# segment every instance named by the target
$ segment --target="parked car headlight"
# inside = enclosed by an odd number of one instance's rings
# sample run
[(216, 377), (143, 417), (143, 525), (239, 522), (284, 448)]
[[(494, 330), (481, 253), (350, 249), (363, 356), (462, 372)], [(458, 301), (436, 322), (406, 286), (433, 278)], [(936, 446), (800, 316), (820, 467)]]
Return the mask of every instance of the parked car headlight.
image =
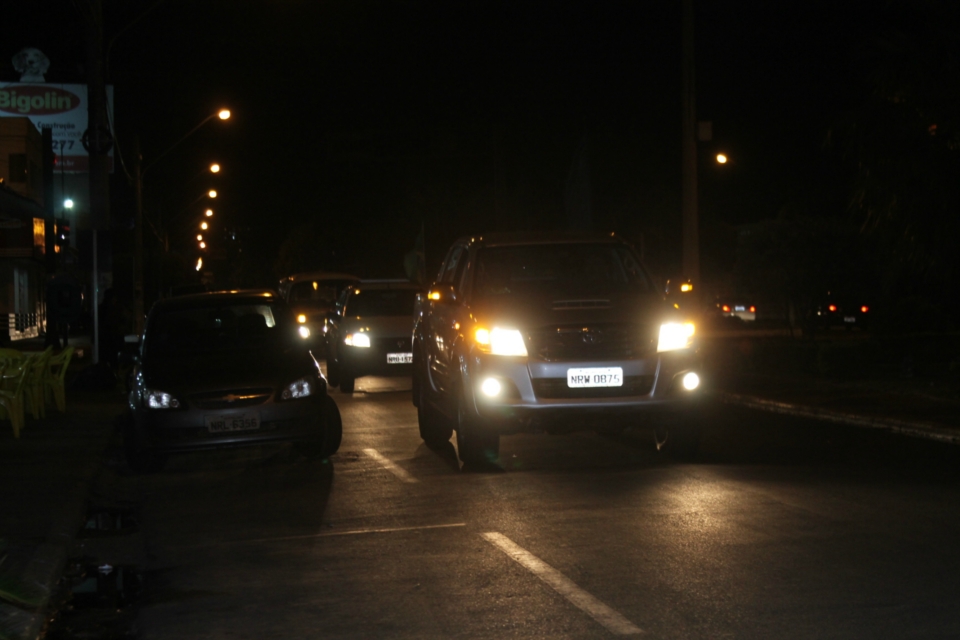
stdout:
[(682, 323), (676, 322), (669, 322), (661, 325), (660, 327), (657, 351), (662, 352), (680, 349), (690, 348), (693, 344), (693, 338), (695, 331), (695, 325), (691, 322)]
[(143, 402), (145, 407), (149, 409), (175, 409), (180, 407), (179, 401), (170, 394), (162, 391), (152, 390), (145, 390), (143, 397)]
[(355, 347), (369, 348), (371, 344), (370, 338), (368, 334), (357, 332), (359, 333), (348, 333), (344, 340), (344, 344)]
[(308, 397), (314, 394), (316, 387), (316, 382), (312, 377), (308, 376), (299, 379), (287, 385), (281, 393), (281, 398), (285, 400)]
[(528, 355), (521, 332), (515, 329), (506, 329), (495, 327), (491, 330), (484, 328), (477, 328), (474, 333), (475, 340), (481, 350), (495, 355), (510, 356), (524, 356)]

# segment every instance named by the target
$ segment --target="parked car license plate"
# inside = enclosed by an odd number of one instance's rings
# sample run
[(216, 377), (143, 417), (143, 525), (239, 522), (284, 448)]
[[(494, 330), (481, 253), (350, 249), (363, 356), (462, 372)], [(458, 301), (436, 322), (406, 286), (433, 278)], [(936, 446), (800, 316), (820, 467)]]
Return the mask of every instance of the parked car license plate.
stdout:
[(412, 363), (412, 353), (387, 353), (387, 364), (393, 364)]
[(259, 415), (256, 411), (247, 413), (235, 414), (222, 416), (218, 415), (209, 415), (205, 416), (205, 421), (207, 429), (213, 433), (231, 432), (238, 431), (256, 430), (260, 428)]
[(856, 321), (856, 317), (846, 316), (845, 318), (844, 316), (844, 321), (848, 323), (855, 323)]
[(567, 370), (568, 388), (607, 387), (619, 387), (623, 385), (623, 372), (621, 367), (609, 367), (607, 368), (572, 368)]

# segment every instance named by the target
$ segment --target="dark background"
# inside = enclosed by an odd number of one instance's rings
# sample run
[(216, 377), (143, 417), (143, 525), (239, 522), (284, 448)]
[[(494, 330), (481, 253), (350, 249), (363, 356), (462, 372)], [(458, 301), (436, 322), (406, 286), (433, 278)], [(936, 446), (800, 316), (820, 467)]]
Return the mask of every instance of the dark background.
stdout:
[[(105, 33), (109, 46), (108, 81), (115, 86), (117, 139), (127, 158), (134, 135), (140, 137), (146, 164), (221, 105), (233, 110), (230, 122), (212, 121), (153, 167), (146, 188), (150, 210), (176, 211), (211, 185), (219, 189), (218, 219), (237, 239), (233, 263), (250, 281), (273, 282), (283, 272), (301, 268), (341, 268), (367, 275), (399, 275), (422, 225), (430, 271), (456, 236), (495, 230), (581, 226), (618, 232), (639, 245), (653, 269), (666, 276), (680, 269), (680, 0), (495, 2), (249, 0), (140, 2), (104, 0)], [(956, 112), (958, 3), (930, 1), (771, 2), (743, 0), (695, 0), (698, 118), (712, 122), (713, 140), (700, 143), (700, 208), (704, 279), (719, 278), (735, 269), (738, 225), (786, 216), (828, 217), (867, 230), (869, 222), (902, 216), (901, 225), (873, 238), (879, 248), (926, 229), (918, 268), (891, 277), (889, 289), (958, 270), (932, 239), (957, 231), (943, 222), (956, 218)], [(47, 82), (83, 82), (84, 60), (82, 17), (87, 2), (43, 0), (16, 9), (3, 26), (9, 56), (24, 46), (38, 46), (52, 59)], [(123, 233), (132, 215), (131, 190), (121, 171), (114, 176), (114, 225)], [(950, 194), (933, 203), (903, 204), (920, 191)], [(936, 175), (935, 185), (902, 180), (904, 166), (918, 175)], [(589, 193), (589, 205), (571, 209), (564, 196)], [(172, 242), (187, 256), (192, 245), (185, 228)], [(201, 174), (212, 159), (225, 167), (215, 180)], [(720, 150), (732, 160), (722, 167), (711, 160)], [(937, 149), (930, 148), (930, 125), (938, 125)], [(902, 185), (879, 180), (885, 170)], [(6, 66), (0, 80), (17, 80)]]

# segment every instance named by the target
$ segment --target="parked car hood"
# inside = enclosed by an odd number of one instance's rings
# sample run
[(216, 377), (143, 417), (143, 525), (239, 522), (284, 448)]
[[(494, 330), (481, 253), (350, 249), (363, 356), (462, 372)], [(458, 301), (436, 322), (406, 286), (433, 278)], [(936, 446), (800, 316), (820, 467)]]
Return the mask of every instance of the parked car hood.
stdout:
[(164, 356), (145, 359), (140, 368), (144, 383), (147, 387), (171, 391), (185, 391), (191, 393), (220, 389), (252, 387), (275, 387), (281, 384), (286, 384), (302, 376), (319, 373), (316, 362), (309, 354), (299, 349), (281, 350), (274, 349), (264, 350), (251, 349), (219, 352), (204, 352), (190, 355)]

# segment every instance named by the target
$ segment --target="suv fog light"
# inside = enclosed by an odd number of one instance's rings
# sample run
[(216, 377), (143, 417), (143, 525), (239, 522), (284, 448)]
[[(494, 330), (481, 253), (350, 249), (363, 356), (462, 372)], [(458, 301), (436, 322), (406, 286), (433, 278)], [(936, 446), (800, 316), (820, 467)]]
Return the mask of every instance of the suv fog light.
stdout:
[(696, 373), (692, 372), (688, 372), (683, 376), (682, 380), (682, 384), (685, 389), (689, 391), (695, 390), (699, 386), (700, 382), (700, 378)]
[(481, 385), (481, 391), (487, 396), (494, 397), (500, 394), (502, 388), (500, 382), (496, 379), (491, 377), (484, 380)]

